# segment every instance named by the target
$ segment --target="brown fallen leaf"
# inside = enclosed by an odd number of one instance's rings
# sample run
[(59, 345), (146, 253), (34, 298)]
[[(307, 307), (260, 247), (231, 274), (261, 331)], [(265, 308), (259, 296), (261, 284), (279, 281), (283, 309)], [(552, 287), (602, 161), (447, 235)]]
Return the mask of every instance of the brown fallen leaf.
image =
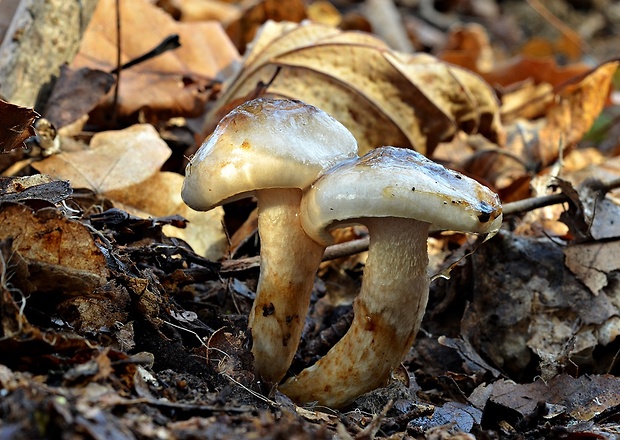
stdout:
[(99, 70), (84, 68), (75, 70), (63, 64), (60, 71), (60, 75), (47, 102), (43, 115), (59, 129), (77, 120), (91, 111), (104, 97), (110, 90), (116, 81), (112, 74)]
[(88, 229), (80, 222), (66, 218), (54, 209), (43, 209), (36, 212), (23, 205), (13, 204), (5, 204), (0, 207), (0, 240), (13, 239), (13, 250), (26, 262), (28, 272), (27, 278), (20, 280), (32, 292), (59, 292), (64, 295), (81, 294), (92, 291), (106, 282), (109, 274), (105, 257), (94, 241)]
[(163, 228), (164, 233), (170, 237), (178, 237), (189, 243), (195, 252), (215, 262), (227, 254), (227, 241), (222, 224), (224, 217), (223, 208), (219, 207), (206, 212), (198, 212), (188, 207), (181, 199), (181, 190), (184, 178), (180, 174), (169, 172), (160, 172), (145, 181), (109, 192), (105, 195), (112, 199), (118, 207), (142, 218), (151, 217), (164, 217), (175, 214), (179, 215), (188, 220), (187, 227), (180, 229), (167, 224)]
[(539, 136), (539, 144), (537, 149), (532, 149), (533, 159), (545, 164), (557, 159), (561, 146), (569, 149), (583, 138), (601, 112), (607, 100), (613, 76), (619, 66), (619, 61), (611, 61), (598, 66), (584, 75), (574, 78), (561, 88), (556, 95), (556, 103), (548, 113), (546, 117), (546, 123)]
[(227, 84), (224, 92), (210, 113), (205, 135), (209, 133), (215, 123), (236, 104), (259, 94), (303, 100), (328, 112), (352, 131), (358, 141), (361, 154), (380, 145), (412, 147), (425, 154), (431, 154), (438, 142), (451, 139), (458, 130), (482, 134), (494, 142), (501, 141), (503, 132), (499, 118), (498, 102), (492, 90), (480, 79), (466, 70), (443, 63), (428, 55), (407, 55), (390, 50), (385, 44), (372, 35), (358, 32), (344, 32), (332, 27), (315, 23), (296, 24), (268, 22), (261, 29), (244, 59), (243, 66)]
[(33, 109), (12, 104), (0, 99), (0, 152), (6, 152), (23, 146), (24, 141), (29, 137), (35, 135), (34, 129), (32, 125), (35, 119), (39, 116)]
[[(163, 117), (196, 115), (201, 113), (210, 95), (210, 87), (216, 79), (238, 59), (238, 53), (218, 22), (178, 23), (160, 9), (145, 0), (121, 1), (121, 64), (149, 52), (170, 34), (179, 34), (181, 47), (144, 62), (121, 72), (118, 112), (120, 116), (133, 115), (140, 110)], [(84, 35), (80, 50), (70, 66), (74, 69), (85, 67), (110, 72), (116, 68), (117, 46), (115, 0), (103, 0), (98, 3), (94, 14)], [(105, 106), (109, 108), (113, 96), (109, 93)]]
[(565, 66), (558, 65), (554, 57), (537, 57), (525, 54), (515, 56), (504, 61), (498, 61), (494, 59), (489, 37), (485, 29), (476, 23), (460, 26), (455, 26), (449, 33), (445, 47), (438, 54), (438, 58), (444, 61), (464, 67), (478, 74), (487, 82), (495, 87), (506, 87), (532, 78), (535, 84), (545, 83), (557, 86), (574, 77), (585, 73), (591, 69), (586, 64), (576, 63)]
[(176, 19), (186, 22), (215, 20), (225, 25), (239, 18), (241, 11), (240, 5), (221, 0), (164, 0), (158, 2), (158, 6), (170, 13)]
[(306, 2), (302, 0), (254, 0), (250, 1), (240, 2), (241, 9), (240, 14), (237, 19), (231, 22), (226, 25), (226, 30), (228, 34), (240, 53), (245, 53), (247, 46), (254, 38), (260, 26), (269, 20), (280, 22), (285, 21), (296, 22), (300, 22), (306, 18)]
[(465, 170), (475, 175), (485, 176), (486, 180), (495, 187), (501, 189), (506, 188), (521, 177), (545, 168), (557, 160), (561, 153), (566, 154), (580, 141), (602, 111), (607, 99), (612, 78), (619, 62), (613, 61), (598, 66), (585, 75), (575, 78), (553, 94), (552, 103), (542, 118), (531, 121), (519, 119), (506, 127), (507, 139), (505, 150), (489, 150), (482, 154), (475, 154), (465, 166)]

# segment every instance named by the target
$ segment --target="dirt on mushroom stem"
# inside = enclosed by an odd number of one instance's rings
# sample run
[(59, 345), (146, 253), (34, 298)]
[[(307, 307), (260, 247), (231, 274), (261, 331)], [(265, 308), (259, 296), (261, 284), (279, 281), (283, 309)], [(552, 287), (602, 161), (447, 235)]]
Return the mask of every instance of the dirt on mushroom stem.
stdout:
[(361, 291), (354, 304), (355, 317), (349, 331), (327, 354), (314, 365), (306, 369), (280, 386), (280, 390), (294, 400), (301, 403), (314, 402), (334, 408), (342, 407), (364, 393), (386, 384), (392, 371), (398, 366), (409, 350), (419, 329), (428, 299), (429, 281), (427, 270), (428, 263), (427, 242), (429, 223), (408, 219), (387, 217), (365, 219), (361, 222), (368, 227), (371, 238)]
[(325, 247), (312, 240), (304, 233), (299, 221), (299, 208), (301, 197), (301, 189), (280, 189), (258, 190), (257, 195), (259, 209), (258, 226), (261, 243), (261, 261), (259, 282), (253, 307), (249, 319), (249, 327), (253, 336), (252, 352), (255, 359), (255, 368), (263, 380), (276, 383), (283, 378), (291, 363), (298, 346), (310, 301), (315, 275), (322, 258)]

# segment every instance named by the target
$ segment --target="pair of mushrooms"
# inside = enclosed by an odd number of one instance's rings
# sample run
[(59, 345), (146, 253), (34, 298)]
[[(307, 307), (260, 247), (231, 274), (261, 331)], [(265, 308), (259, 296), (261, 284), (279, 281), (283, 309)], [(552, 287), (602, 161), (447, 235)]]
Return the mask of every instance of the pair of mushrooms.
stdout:
[(202, 145), (187, 167), (182, 196), (189, 206), (198, 210), (209, 210), (218, 205), (254, 195), (258, 204), (258, 226), (261, 243), (261, 265), (256, 297), (249, 319), (256, 373), (271, 384), (281, 381), (291, 363), (299, 342), (316, 273), (326, 246), (332, 243), (331, 229), (358, 222), (369, 228), (370, 244), (361, 291), (354, 304), (354, 320), (346, 335), (318, 362), (280, 385), (280, 390), (299, 403), (313, 402), (332, 407), (342, 407), (360, 395), (384, 384), (406, 355), (414, 340), (424, 314), (429, 292), (427, 238), (430, 227), (493, 235), (501, 227), (502, 215), (498, 196), (479, 183), (433, 162), (411, 150), (389, 147), (376, 148), (361, 158), (357, 156), (357, 143), (349, 131), (325, 112), (299, 101), (261, 98), (242, 104), (222, 119), (208, 141)]

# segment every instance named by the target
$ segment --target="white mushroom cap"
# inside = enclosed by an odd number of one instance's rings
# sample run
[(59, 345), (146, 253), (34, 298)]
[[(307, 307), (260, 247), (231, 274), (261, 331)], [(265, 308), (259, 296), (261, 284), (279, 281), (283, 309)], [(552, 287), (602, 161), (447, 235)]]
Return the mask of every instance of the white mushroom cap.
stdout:
[(198, 210), (208, 210), (218, 205), (250, 196), (257, 190), (273, 188), (304, 188), (310, 185), (322, 171), (345, 159), (357, 156), (357, 143), (352, 134), (340, 123), (322, 110), (299, 101), (283, 99), (260, 98), (242, 104), (222, 119), (211, 136), (200, 148), (188, 163), (182, 194), (183, 200), (192, 208)]
[(359, 219), (373, 217), (391, 217), (410, 218), (433, 224), (435, 228), (466, 232), (495, 234), (502, 224), (501, 204), (498, 196), (480, 183), (455, 171), (447, 169), (412, 150), (393, 147), (381, 147), (370, 152), (361, 158), (349, 160), (324, 173), (304, 196), (301, 208), (302, 224), (306, 233), (318, 242), (330, 243), (332, 239), (328, 231), (332, 227), (350, 223), (357, 223)]

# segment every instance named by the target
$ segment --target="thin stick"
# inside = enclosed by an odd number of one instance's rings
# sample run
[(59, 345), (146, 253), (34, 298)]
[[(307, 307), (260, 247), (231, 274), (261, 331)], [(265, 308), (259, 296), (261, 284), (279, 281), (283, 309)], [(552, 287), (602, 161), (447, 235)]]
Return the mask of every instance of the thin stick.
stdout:
[(540, 15), (568, 39), (577, 46), (578, 46), (581, 51), (585, 51), (588, 47), (584, 40), (572, 29), (564, 23), (557, 17), (538, 0), (527, 0), (527, 3)]
[(181, 47), (179, 36), (178, 34), (172, 34), (168, 36), (154, 48), (146, 53), (135, 58), (120, 66), (120, 59), (117, 59), (117, 68), (109, 72), (112, 74), (119, 74), (121, 70), (125, 70), (162, 54), (168, 51)]

